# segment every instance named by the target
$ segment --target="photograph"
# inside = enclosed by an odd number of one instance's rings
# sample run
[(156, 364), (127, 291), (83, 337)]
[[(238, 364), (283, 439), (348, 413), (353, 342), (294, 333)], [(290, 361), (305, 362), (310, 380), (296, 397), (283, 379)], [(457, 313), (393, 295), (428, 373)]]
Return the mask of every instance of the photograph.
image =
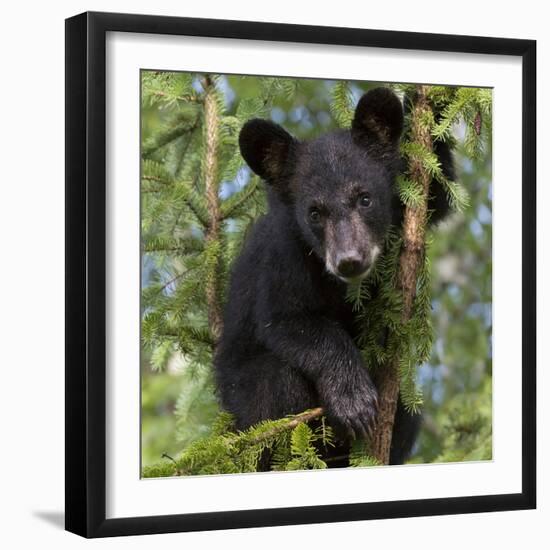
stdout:
[(149, 68), (140, 69), (140, 199), (140, 337), (140, 382), (141, 478), (260, 473), (264, 475), (294, 471), (492, 461), (493, 457), (493, 247), (492, 88), (419, 82), (391, 82), (187, 72)]
[(333, 523), (534, 509), (536, 505), (536, 41), (528, 38), (412, 31), (405, 28), (322, 26), (307, 18), (297, 23), (98, 12), (84, 12), (66, 20), (65, 192), (66, 196), (65, 502), (67, 530), (88, 538)]
[(4, 8), (3, 46), (3, 223), (2, 377), (2, 548), (88, 550), (100, 538), (101, 550), (156, 547), (228, 550), (314, 550), (359, 545), (378, 550), (457, 550), (541, 548), (550, 537), (550, 475), (541, 475), (550, 459), (550, 404), (542, 397), (550, 379), (550, 347), (544, 346), (550, 301), (544, 270), (550, 271), (550, 216), (540, 212), (550, 191), (550, 170), (540, 154), (550, 149), (549, 106), (541, 92), (550, 88), (550, 36), (544, 4), (530, 0), (514, 12), (474, 0), (465, 0), (443, 12), (441, 1), (399, 1), (383, 4), (279, 2), (81, 2), (7, 2)]

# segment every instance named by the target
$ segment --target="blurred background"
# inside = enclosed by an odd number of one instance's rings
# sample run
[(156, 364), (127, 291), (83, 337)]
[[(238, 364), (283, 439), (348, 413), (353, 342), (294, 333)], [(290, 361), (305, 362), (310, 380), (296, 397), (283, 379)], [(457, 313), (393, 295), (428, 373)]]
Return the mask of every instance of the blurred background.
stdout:
[[(491, 349), (492, 319), (491, 283), (492, 202), (491, 149), (490, 139), (479, 159), (470, 159), (462, 146), (466, 129), (460, 122), (452, 129), (457, 141), (455, 156), (458, 179), (470, 193), (470, 207), (462, 213), (454, 213), (433, 231), (429, 252), (432, 262), (432, 302), (435, 343), (430, 361), (418, 367), (418, 383), (423, 392), (423, 427), (410, 461), (417, 463), (491, 459), (492, 362)], [(163, 455), (175, 456), (196, 439), (207, 435), (218, 411), (211, 375), (206, 371), (198, 371), (187, 357), (171, 345), (152, 351), (144, 346), (141, 357), (142, 407), (142, 467), (159, 462)], [(336, 128), (343, 123), (332, 109), (336, 81), (300, 79), (297, 86), (283, 88), (274, 96), (266, 115), (299, 138), (307, 139)], [(257, 77), (219, 76), (217, 83), (227, 116), (235, 115), (239, 106), (260, 96), (262, 84)], [(173, 293), (173, 265), (153, 253), (142, 253), (142, 288), (144, 292), (161, 281), (164, 295)], [(142, 142), (146, 143), (174, 114), (165, 104), (152, 103), (142, 105)], [(252, 179), (247, 168), (240, 168), (233, 179), (221, 182), (220, 195), (226, 198), (247, 186)], [(381, 83), (348, 82), (353, 104), (368, 89)], [(261, 199), (249, 216), (254, 217), (264, 208)]]

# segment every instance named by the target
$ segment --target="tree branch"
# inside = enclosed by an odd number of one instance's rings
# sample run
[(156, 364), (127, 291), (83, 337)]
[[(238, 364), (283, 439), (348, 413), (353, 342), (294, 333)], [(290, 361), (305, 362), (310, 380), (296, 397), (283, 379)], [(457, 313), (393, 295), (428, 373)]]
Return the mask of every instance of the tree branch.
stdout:
[[(256, 435), (254, 431), (258, 430), (258, 426), (253, 426), (246, 431), (238, 432), (227, 432), (222, 435), (215, 435), (197, 442), (186, 449), (176, 460), (163, 452), (163, 458), (170, 460), (170, 464), (162, 463), (142, 469), (143, 477), (158, 477), (188, 475), (204, 464), (210, 464), (212, 457), (211, 448), (222, 449), (222, 452), (226, 453), (225, 457), (232, 461), (235, 461), (235, 453), (241, 454), (244, 449), (264, 443), (269, 444), (275, 440), (280, 433), (296, 428), (299, 424), (306, 423), (321, 417), (324, 409), (318, 407), (291, 417), (283, 418), (274, 421), (277, 425)], [(188, 464), (193, 465), (190, 472)]]
[[(205, 146), (204, 171), (205, 185), (205, 192), (209, 217), (209, 223), (205, 234), (206, 247), (213, 243), (219, 242), (221, 221), (219, 197), (218, 192), (218, 175), (219, 119), (218, 104), (216, 100), (216, 95), (215, 85), (210, 76), (206, 76), (203, 82), (205, 93), (204, 102)], [(219, 294), (219, 281), (216, 268), (209, 276), (206, 282), (206, 293), (209, 325), (214, 341), (218, 340), (222, 331), (222, 318)], [(216, 267), (220, 265), (218, 260)]]
[(186, 133), (191, 132), (198, 126), (198, 116), (192, 122), (186, 121), (180, 123), (164, 132), (160, 132), (157, 134), (150, 137), (142, 146), (142, 157), (145, 159), (149, 158), (158, 150), (179, 138)]
[(173, 99), (184, 102), (190, 102), (201, 103), (201, 97), (195, 94), (188, 94), (180, 96), (172, 96), (169, 94), (160, 90), (152, 91), (151, 95), (163, 98)]
[[(403, 305), (401, 319), (402, 323), (407, 323), (411, 318), (416, 291), (417, 279), (425, 254), (425, 237), (427, 217), (427, 201), (431, 176), (419, 158), (411, 158), (409, 162), (409, 172), (421, 191), (423, 198), (414, 206), (406, 206), (403, 224), (403, 243), (399, 261), (399, 269), (397, 279), (397, 289), (401, 293)], [(372, 454), (382, 464), (389, 464), (392, 434), (400, 388), (399, 365), (399, 357), (393, 357), (381, 371), (378, 378), (379, 408), (377, 423), (372, 441)], [(420, 144), (426, 151), (433, 152), (433, 145), (429, 125), (425, 122), (432, 111), (427, 98), (428, 86), (418, 85), (411, 113), (411, 141)]]
[(284, 431), (293, 429), (301, 423), (306, 423), (321, 417), (324, 413), (324, 409), (321, 406), (313, 409), (305, 411), (291, 418), (285, 423), (272, 429), (264, 433), (259, 436), (248, 441), (249, 444), (256, 444), (274, 437), (278, 434)]

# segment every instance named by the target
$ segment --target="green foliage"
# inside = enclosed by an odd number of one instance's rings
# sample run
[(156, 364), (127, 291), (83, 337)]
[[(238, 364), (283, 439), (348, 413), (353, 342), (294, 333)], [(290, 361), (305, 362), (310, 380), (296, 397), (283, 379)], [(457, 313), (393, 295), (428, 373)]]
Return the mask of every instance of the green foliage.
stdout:
[(307, 424), (303, 423), (298, 425), (292, 432), (291, 437), (290, 447), (292, 458), (285, 466), (285, 470), (323, 469), (327, 467), (326, 463), (320, 458), (318, 450), (314, 447), (314, 443), (319, 437)]
[[(215, 396), (214, 382), (211, 371), (200, 364), (187, 365), (181, 377), (182, 388), (175, 405), (176, 427), (176, 438), (180, 446), (184, 448), (199, 439), (210, 434), (213, 430), (211, 425), (216, 419), (218, 412), (218, 408)], [(221, 424), (222, 418), (218, 422), (218, 428)]]
[(178, 475), (256, 472), (261, 461), (268, 461), (273, 470), (325, 469), (327, 465), (320, 457), (319, 446), (332, 445), (332, 431), (323, 421), (315, 430), (304, 422), (297, 422), (301, 415), (291, 416), (286, 418), (263, 422), (243, 432), (231, 431), (231, 416), (223, 412), (214, 422), (211, 435), (197, 440), (188, 446), (177, 458), (167, 457), (165, 461), (143, 469), (142, 477), (162, 477)]
[(402, 243), (399, 230), (395, 227), (388, 234), (384, 251), (367, 278), (363, 280), (358, 291), (355, 285), (348, 288), (348, 298), (353, 304), (361, 331), (357, 341), (368, 369), (374, 371), (385, 364), (397, 353), (400, 339), (404, 332), (401, 320), (402, 304), (400, 295), (395, 289), (398, 261)]
[(406, 206), (416, 208), (421, 205), (423, 198), (422, 192), (416, 183), (405, 176), (401, 174), (396, 179), (397, 188), (401, 202)]
[(188, 73), (179, 72), (147, 71), (142, 71), (142, 104), (149, 106), (160, 104), (161, 108), (173, 107), (177, 107), (179, 102), (186, 103), (200, 100), (200, 97), (193, 88), (193, 76)]
[[(442, 418), (439, 437), (440, 441), (439, 452), (430, 460), (434, 462), (454, 462), (488, 460), (492, 459), (492, 384), (490, 378), (486, 378), (478, 390), (455, 394), (438, 413)], [(424, 462), (423, 456), (417, 456), (413, 462)]]
[[(258, 181), (254, 177), (238, 191), (224, 200), (220, 197), (221, 219), (226, 220), (242, 217), (222, 239), (205, 242), (205, 235), (211, 221), (204, 193), (205, 152), (204, 145), (206, 128), (203, 114), (204, 84), (202, 75), (143, 71), (142, 76), (142, 106), (145, 112), (152, 108), (161, 113), (162, 125), (149, 133), (144, 127), (142, 150), (142, 247), (144, 260), (155, 281), (144, 289), (142, 300), (144, 312), (142, 323), (143, 347), (150, 350), (155, 366), (161, 356), (166, 360), (167, 350), (179, 350), (193, 363), (210, 359), (213, 341), (209, 333), (205, 308), (205, 283), (219, 277), (222, 289), (232, 260), (223, 253), (224, 245), (232, 249), (232, 241), (240, 239), (250, 220), (247, 215), (259, 210), (262, 201), (255, 198), (259, 191)], [(283, 79), (266, 79), (265, 94), (257, 99), (241, 102), (234, 115), (227, 115), (223, 96), (218, 87), (219, 79), (214, 77), (216, 84), (215, 99), (218, 104), (220, 116), (217, 122), (220, 139), (218, 158), (219, 173), (234, 177), (242, 167), (242, 160), (238, 154), (237, 139), (242, 124), (251, 117), (266, 114), (268, 96), (278, 89), (290, 89)]]
[(221, 207), (222, 217), (224, 219), (246, 215), (249, 206), (249, 201), (258, 190), (260, 185), (258, 176), (254, 176), (251, 180), (250, 183), (224, 201)]
[(367, 467), (378, 466), (382, 465), (373, 457), (369, 454), (369, 447), (367, 443), (362, 439), (358, 439), (353, 442), (351, 447), (350, 454), (350, 466), (355, 467)]
[[(455, 211), (462, 212), (469, 206), (469, 197), (467, 192), (462, 185), (446, 178), (442, 171), (441, 165), (436, 155), (432, 151), (428, 151), (422, 144), (404, 140), (401, 146), (402, 154), (410, 161), (419, 161), (433, 179), (445, 187), (451, 206)], [(415, 200), (418, 200), (421, 192), (415, 184), (403, 175), (398, 182), (398, 189), (403, 202), (412, 206)]]
[(429, 358), (433, 340), (433, 329), (431, 320), (430, 263), (427, 254), (418, 277), (417, 292), (411, 319), (404, 323), (402, 319), (402, 298), (396, 287), (402, 241), (398, 229), (394, 228), (388, 235), (384, 252), (367, 278), (362, 282), (360, 291), (355, 287), (349, 287), (348, 299), (353, 302), (361, 330), (358, 339), (358, 344), (368, 368), (373, 371), (380, 368), (385, 368), (393, 360), (398, 360), (401, 394), (405, 407), (412, 412), (417, 412), (422, 402), (422, 394), (416, 383), (416, 367)]
[[(373, 84), (264, 77), (210, 76), (217, 112), (215, 123), (219, 138), (216, 173), (220, 231), (215, 239), (206, 239), (213, 220), (205, 197), (206, 143), (207, 131), (204, 113), (206, 75), (155, 71), (142, 71), (142, 264), (143, 278), (142, 301), (143, 459), (145, 477), (256, 471), (259, 464), (277, 470), (326, 468), (322, 451), (333, 444), (333, 433), (323, 420), (288, 427), (292, 417), (262, 423), (244, 432), (234, 432), (230, 416), (218, 410), (211, 366), (215, 339), (208, 322), (207, 286), (214, 282), (223, 303), (230, 269), (251, 223), (265, 210), (265, 194), (258, 178), (247, 169), (238, 149), (238, 136), (244, 122), (255, 117), (276, 118), (301, 139), (351, 124), (355, 99)], [(368, 368), (374, 371), (398, 358), (402, 397), (409, 410), (416, 411), (421, 404), (438, 426), (437, 436), (423, 435), (418, 456), (426, 461), (445, 460), (449, 456), (479, 457), (490, 440), (490, 406), (482, 418), (465, 415), (477, 397), (474, 380), (461, 400), (459, 388), (449, 389), (443, 408), (433, 397), (435, 385), (422, 394), (418, 384), (418, 366), (438, 369), (441, 362), (452, 364), (471, 353), (471, 363), (486, 352), (485, 332), (472, 350), (472, 335), (480, 326), (470, 319), (456, 327), (441, 326), (442, 314), (432, 319), (433, 296), (445, 296), (445, 288), (431, 277), (431, 264), (459, 245), (449, 236), (430, 245), (419, 277), (412, 319), (402, 322), (402, 303), (395, 284), (402, 241), (398, 227), (389, 233), (385, 250), (367, 280), (349, 286), (348, 295), (361, 327), (358, 343)], [(486, 160), (490, 133), (491, 90), (431, 86), (429, 96), (435, 114), (422, 120), (435, 140), (445, 141), (466, 159)], [(405, 159), (418, 161), (446, 190), (464, 225), (473, 216), (470, 204), (484, 204), (483, 190), (476, 189), (476, 181), (461, 177), (461, 183), (446, 180), (436, 156), (408, 139), (409, 120), (402, 149)], [(422, 197), (418, 184), (407, 172), (396, 181), (401, 202), (410, 207), (418, 206)], [(376, 466), (363, 440), (354, 445), (350, 459), (351, 466)], [(456, 352), (443, 358), (434, 352), (434, 332), (460, 344)], [(407, 102), (415, 88), (411, 85), (395, 85)], [(467, 247), (481, 251), (487, 244), (470, 239)], [(444, 302), (442, 312), (461, 305)], [(490, 272), (478, 273), (479, 280), (490, 280)], [(475, 437), (476, 428), (488, 438), (483, 441)], [(464, 294), (464, 303), (474, 297)]]
[[(423, 423), (414, 462), (435, 462), (444, 452), (443, 448), (450, 411), (447, 404), (454, 401), (465, 408), (469, 406), (466, 399), (460, 400), (459, 396), (475, 396), (490, 390), (492, 367), (491, 345), (492, 331), (492, 311), (491, 212), (491, 162), (490, 147), (483, 159), (470, 159), (459, 141), (456, 149), (458, 173), (457, 177), (469, 191), (472, 207), (460, 215), (454, 216), (438, 228), (428, 252), (433, 268), (431, 287), (432, 305), (432, 317), (435, 339), (430, 358), (419, 368), (419, 380), (424, 392)], [(489, 410), (486, 418), (487, 426), (491, 426), (491, 418)], [(486, 431), (487, 437), (486, 445), (491, 445), (490, 431)], [(490, 400), (491, 396), (488, 392), (485, 397)]]
[(190, 106), (188, 109), (184, 110), (175, 117), (167, 127), (149, 136), (142, 144), (142, 155), (144, 159), (153, 158), (158, 157), (161, 150), (170, 145), (178, 146), (187, 141), (191, 141), (192, 135), (198, 125), (197, 108)]
[(492, 388), (491, 381), (487, 379), (479, 392), (460, 394), (451, 399), (444, 409), (446, 420), (443, 425), (443, 433), (442, 452), (434, 461), (439, 462), (454, 462), (470, 460), (490, 460), (492, 456)]
[(437, 108), (439, 115), (439, 120), (432, 130), (432, 134), (435, 139), (446, 141), (452, 139), (453, 126), (462, 121), (465, 126), (464, 146), (468, 156), (474, 158), (481, 158), (485, 150), (485, 146), (490, 140), (490, 135), (492, 127), (492, 93), (490, 89), (460, 87), (462, 88), (453, 88), (437, 86), (431, 88), (432, 92), (430, 98)]
[(331, 95), (332, 99), (331, 106), (331, 113), (339, 126), (345, 128), (349, 128), (353, 119), (352, 95), (347, 81), (337, 81), (332, 88)]

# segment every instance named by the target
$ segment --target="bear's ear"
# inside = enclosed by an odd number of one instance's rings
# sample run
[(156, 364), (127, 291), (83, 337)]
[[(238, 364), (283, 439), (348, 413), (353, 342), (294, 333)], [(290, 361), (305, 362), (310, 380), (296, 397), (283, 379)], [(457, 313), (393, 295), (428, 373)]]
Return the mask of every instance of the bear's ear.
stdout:
[(356, 108), (352, 125), (352, 136), (357, 143), (375, 151), (382, 151), (396, 148), (398, 144), (403, 128), (403, 122), (404, 118), (402, 105), (398, 97), (389, 88), (379, 87), (364, 94), (359, 101)]
[(294, 156), (294, 148), (297, 142), (293, 137), (280, 126), (270, 121), (261, 119), (252, 119), (244, 124), (239, 136), (239, 143), (241, 154), (251, 169), (262, 178), (270, 183), (275, 183), (287, 171)]

